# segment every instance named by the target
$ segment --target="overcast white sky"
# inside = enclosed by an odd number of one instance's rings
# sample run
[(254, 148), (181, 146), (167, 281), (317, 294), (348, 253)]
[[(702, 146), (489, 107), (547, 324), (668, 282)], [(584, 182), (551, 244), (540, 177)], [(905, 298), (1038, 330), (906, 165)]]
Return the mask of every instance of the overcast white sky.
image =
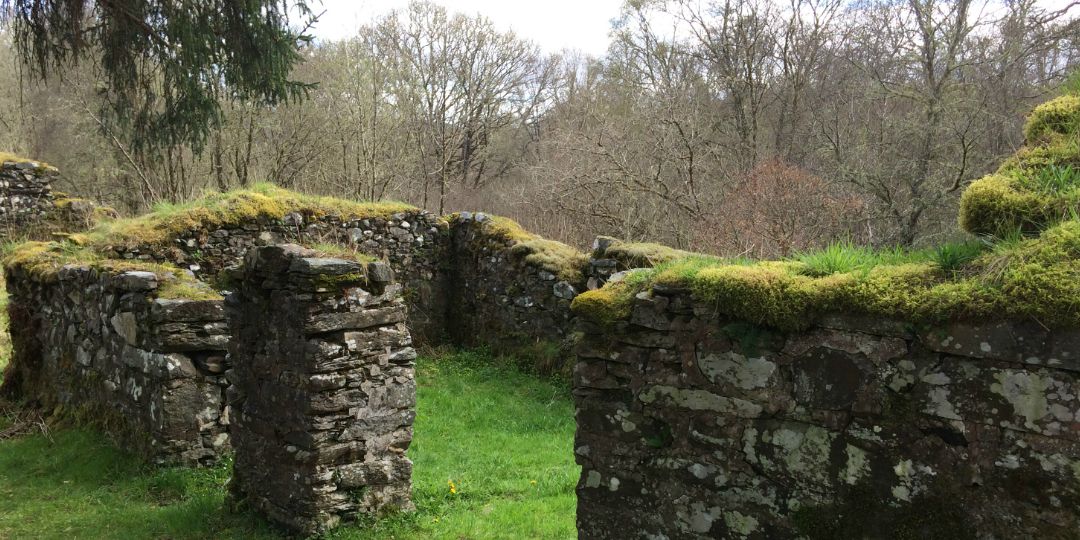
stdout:
[[(495, 25), (503, 29), (512, 30), (520, 36), (535, 41), (545, 52), (555, 52), (565, 49), (575, 49), (600, 57), (607, 51), (611, 21), (617, 17), (623, 0), (434, 0), (450, 10), (472, 15), (479, 13), (491, 19)], [(317, 12), (326, 11), (313, 30), (319, 39), (337, 39), (353, 35), (359, 26), (377, 16), (393, 10), (406, 8), (410, 0), (322, 0), (322, 8), (312, 1), (312, 8)], [(1038, 4), (1047, 9), (1060, 9), (1069, 4), (1071, 0), (1039, 0)]]
[[(535, 42), (547, 52), (555, 52), (565, 48), (578, 50), (599, 56), (606, 52), (611, 20), (618, 16), (622, 0), (435, 0), (450, 10), (472, 15), (479, 13), (489, 18), (500, 28), (511, 29), (519, 35)], [(376, 16), (408, 5), (408, 0), (323, 0), (322, 9), (325, 13), (314, 29), (315, 36), (322, 39), (336, 39), (353, 35), (357, 27)], [(312, 6), (316, 12), (321, 11), (316, 2)]]

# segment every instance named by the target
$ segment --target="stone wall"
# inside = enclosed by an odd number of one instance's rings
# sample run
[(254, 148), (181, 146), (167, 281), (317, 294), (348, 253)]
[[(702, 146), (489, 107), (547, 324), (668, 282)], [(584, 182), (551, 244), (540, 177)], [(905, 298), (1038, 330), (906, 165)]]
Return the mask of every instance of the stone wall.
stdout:
[(291, 213), (280, 220), (265, 219), (253, 220), (235, 226), (187, 231), (174, 237), (167, 246), (144, 245), (131, 247), (117, 246), (105, 251), (113, 258), (172, 263), (188, 269), (201, 279), (214, 282), (225, 268), (237, 266), (249, 248), (293, 242), (305, 245), (332, 244), (387, 261), (406, 290), (412, 332), (425, 342), (436, 343), (443, 339), (446, 313), (446, 287), (448, 255), (448, 229), (446, 221), (429, 212), (418, 210), (394, 214), (388, 218), (377, 217), (344, 221), (334, 216), (315, 216)]
[(1035, 323), (958, 324), (928, 329), (877, 319), (828, 316), (805, 331), (785, 334), (718, 316), (713, 306), (694, 303), (687, 291), (656, 286), (635, 298), (629, 320), (602, 327), (583, 321), (574, 384), (577, 411), (576, 457), (583, 470), (578, 487), (578, 524), (581, 538), (1075, 538), (1080, 497), (1080, 330), (1049, 331)]
[(372, 514), (391, 508), (410, 509), (411, 463), (404, 455), (411, 441), (416, 389), (413, 364), (416, 355), (407, 329), (400, 285), (389, 283), (390, 271), (384, 263), (371, 263), (366, 267), (354, 261), (315, 257), (315, 253), (293, 245), (254, 248), (247, 253), (238, 289), (225, 300), (233, 336), (229, 348), (233, 364), (228, 400), (233, 416), (230, 428), (235, 455), (231, 493), (279, 523), (303, 534), (318, 533), (357, 513)]
[(5, 161), (0, 164), (0, 223), (7, 227), (25, 227), (42, 219), (53, 210), (53, 197), (51, 191), (51, 180), (59, 173), (56, 169), (31, 161)]
[(500, 233), (492, 223), (492, 218), (482, 213), (464, 212), (457, 216), (452, 225), (451, 269), (448, 302), (452, 309), (447, 322), (451, 340), (458, 345), (472, 347), (487, 347), (497, 353), (506, 353), (518, 356), (540, 373), (568, 373), (572, 367), (572, 342), (573, 318), (569, 304), (583, 287), (584, 276), (569, 279), (556, 273), (556, 269), (529, 260), (530, 249), (514, 249), (523, 242)]
[(3, 392), (47, 410), (82, 417), (101, 426), (125, 446), (157, 462), (210, 462), (228, 447), (227, 416), (223, 408), (225, 349), (228, 336), (220, 301), (187, 301), (156, 298), (160, 283), (154, 274), (145, 272), (107, 272), (85, 266), (66, 266), (48, 281), (32, 277), (18, 267), (6, 268), (13, 358), (4, 375)]

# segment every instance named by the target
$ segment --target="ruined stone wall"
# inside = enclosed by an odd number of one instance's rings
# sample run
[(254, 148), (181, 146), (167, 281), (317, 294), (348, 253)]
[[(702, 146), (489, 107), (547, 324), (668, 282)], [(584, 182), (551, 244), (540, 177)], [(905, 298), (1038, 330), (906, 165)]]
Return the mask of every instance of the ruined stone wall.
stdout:
[(291, 212), (281, 220), (262, 219), (230, 227), (206, 230), (189, 231), (174, 238), (168, 246), (114, 247), (106, 252), (114, 258), (173, 263), (190, 270), (201, 279), (212, 281), (226, 268), (238, 265), (248, 248), (293, 242), (305, 245), (320, 244), (333, 244), (387, 261), (391, 265), (397, 280), (405, 286), (411, 330), (418, 338), (428, 343), (437, 343), (444, 339), (448, 253), (448, 228), (446, 222), (430, 212), (417, 210), (395, 214), (387, 219), (379, 217), (344, 221), (334, 216), (316, 217)]
[(235, 455), (232, 494), (279, 523), (304, 534), (318, 533), (355, 514), (374, 514), (390, 508), (410, 509), (411, 463), (404, 455), (411, 441), (416, 389), (413, 362), (416, 356), (407, 328), (400, 286), (389, 282), (390, 272), (384, 263), (371, 263), (366, 267), (354, 261), (316, 257), (315, 253), (293, 245), (252, 248), (246, 257), (238, 290), (225, 300), (233, 335), (229, 348), (233, 366), (228, 400), (233, 416), (230, 428)]
[(583, 321), (574, 384), (577, 411), (576, 458), (583, 468), (578, 488), (578, 524), (581, 538), (1075, 538), (1080, 500), (1080, 330), (1049, 331), (1036, 323), (956, 324), (928, 329), (876, 319), (829, 316), (803, 332), (781, 333), (718, 316), (713, 306), (695, 303), (687, 291), (655, 287), (635, 298), (629, 320), (602, 327)]
[(44, 166), (34, 161), (5, 161), (0, 164), (0, 224), (5, 228), (24, 228), (43, 219), (54, 209), (51, 182), (58, 172), (55, 168)]
[(529, 249), (514, 249), (522, 242), (500, 235), (491, 225), (491, 218), (485, 214), (462, 212), (451, 226), (452, 241), (450, 286), (448, 290), (452, 316), (446, 321), (454, 344), (472, 347), (487, 347), (497, 353), (514, 354), (541, 373), (568, 373), (572, 367), (572, 342), (573, 318), (570, 308), (571, 301), (583, 287), (583, 277), (571, 279), (558, 275), (554, 270), (528, 260)]
[(28, 276), (24, 270), (9, 267), (6, 271), (14, 357), (4, 375), (3, 392), (49, 411), (62, 412), (98, 424), (127, 447), (155, 461), (194, 463), (212, 461), (228, 447), (227, 416), (223, 408), (225, 350), (227, 331), (220, 301), (192, 301), (157, 299), (158, 279), (150, 272), (104, 272), (87, 267), (67, 266), (48, 281)]

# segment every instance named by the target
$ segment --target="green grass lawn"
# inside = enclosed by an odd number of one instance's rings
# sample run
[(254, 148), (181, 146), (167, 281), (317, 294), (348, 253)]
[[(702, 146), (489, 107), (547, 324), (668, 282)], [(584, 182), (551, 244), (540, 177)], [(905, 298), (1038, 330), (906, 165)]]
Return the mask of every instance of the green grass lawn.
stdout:
[[(344, 526), (327, 536), (336, 539), (433, 538), (575, 538), (575, 486), (579, 470), (572, 459), (573, 409), (567, 388), (497, 365), (493, 359), (472, 353), (456, 353), (418, 360), (418, 408), (414, 441), (408, 455), (414, 462), (413, 491), (417, 511)], [(112, 447), (105, 437), (84, 429), (56, 428), (49, 436), (31, 435), (0, 442), (0, 538), (276, 538), (279, 534), (254, 515), (230, 513), (224, 506), (225, 485), (229, 476), (228, 463), (211, 469), (154, 468)]]

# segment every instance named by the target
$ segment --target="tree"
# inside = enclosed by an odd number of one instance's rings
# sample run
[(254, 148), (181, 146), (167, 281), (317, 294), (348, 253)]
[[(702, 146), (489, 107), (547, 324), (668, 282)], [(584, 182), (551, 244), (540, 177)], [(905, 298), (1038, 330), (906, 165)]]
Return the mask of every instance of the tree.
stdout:
[[(301, 59), (299, 47), (310, 40), (305, 30), (315, 21), (304, 0), (96, 0), (0, 0), (4, 24), (12, 27), (16, 48), (31, 74), (43, 80), (62, 73), (77, 63), (92, 61), (100, 71), (101, 125), (106, 130), (124, 134), (134, 153), (156, 155), (187, 145), (198, 154), (222, 120), (222, 100), (243, 100), (273, 105), (302, 97), (311, 86), (288, 79), (291, 70)], [(298, 30), (289, 24), (290, 14), (299, 14), (307, 24)]]

